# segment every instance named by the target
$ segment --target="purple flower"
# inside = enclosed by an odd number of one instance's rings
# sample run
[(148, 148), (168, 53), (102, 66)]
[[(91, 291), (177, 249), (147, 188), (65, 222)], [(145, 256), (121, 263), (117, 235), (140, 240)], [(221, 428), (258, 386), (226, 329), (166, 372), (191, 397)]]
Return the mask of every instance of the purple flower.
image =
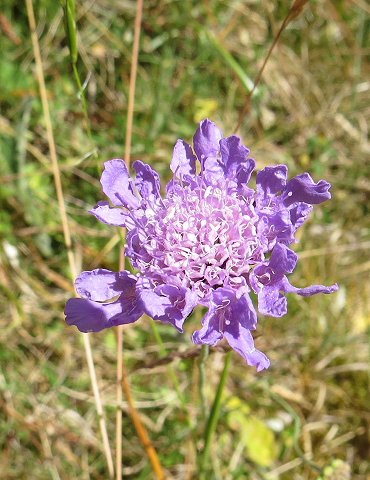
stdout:
[(156, 320), (170, 323), (182, 332), (184, 322), (198, 304), (208, 307), (201, 329), (192, 334), (194, 343), (214, 345), (223, 338), (250, 364), (261, 370), (269, 366), (269, 359), (254, 346), (252, 331), (256, 329), (257, 315), (249, 295), (251, 291), (257, 294), (259, 312), (279, 318), (287, 313), (287, 292), (307, 296), (320, 293), (331, 293), (339, 289), (336, 284), (329, 287), (315, 285), (305, 288), (297, 288), (288, 283), (287, 274), (293, 273), (298, 257), (288, 246), (296, 241), (295, 233), (308, 217), (314, 205), (330, 199), (330, 184), (323, 180), (315, 183), (307, 172), (287, 181), (287, 167), (283, 165), (267, 167), (257, 174), (255, 191), (248, 186), (255, 164), (248, 151), (237, 136), (223, 137), (216, 125), (209, 120), (203, 120), (195, 134), (193, 148), (181, 139), (176, 142), (170, 167), (175, 177), (168, 183), (165, 196), (160, 195), (160, 177), (150, 166), (138, 160), (133, 164), (136, 174), (135, 179), (131, 178), (123, 160), (116, 159), (106, 162), (101, 181), (104, 192), (112, 203), (101, 202), (90, 212), (104, 223), (128, 228), (126, 254), (138, 273), (134, 275), (126, 271), (116, 273), (101, 269), (81, 273), (76, 282), (76, 289), (81, 298), (68, 300), (65, 312), (68, 324), (75, 325), (83, 332), (95, 332), (113, 326), (135, 322), (144, 312)]

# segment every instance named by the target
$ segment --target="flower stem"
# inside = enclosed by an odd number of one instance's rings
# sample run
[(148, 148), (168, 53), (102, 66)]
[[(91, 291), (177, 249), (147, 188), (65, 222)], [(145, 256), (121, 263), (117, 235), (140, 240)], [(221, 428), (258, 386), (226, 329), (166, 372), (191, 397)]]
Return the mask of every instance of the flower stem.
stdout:
[[(75, 0), (65, 0), (63, 3), (64, 21), (65, 31), (69, 49), (71, 64), (81, 103), (87, 133), (91, 146), (95, 143), (93, 141), (88, 111), (88, 106), (84, 88), (82, 84), (77, 64), (79, 56), (78, 47), (78, 41), (76, 21), (76, 9)], [(92, 153), (95, 159), (97, 158), (97, 151), (95, 147)]]
[(207, 478), (206, 472), (207, 470), (211, 446), (214, 433), (216, 429), (220, 413), (222, 396), (226, 382), (231, 361), (231, 352), (227, 352), (225, 356), (225, 361), (224, 366), (215, 396), (214, 400), (206, 426), (204, 447), (201, 460), (200, 467), (200, 480), (206, 480)]
[[(88, 112), (87, 102), (85, 93), (81, 80), (77, 66), (77, 63), (73, 62), (72, 67), (75, 79), (76, 84), (78, 89), (85, 121), (87, 133), (90, 141), (93, 146), (93, 142)], [(94, 154), (96, 157), (96, 150), (94, 150)]]
[(202, 347), (201, 354), (199, 360), (199, 392), (201, 405), (201, 409), (203, 418), (205, 418), (208, 414), (208, 408), (205, 389), (205, 382), (206, 376), (205, 369), (206, 363), (209, 353), (209, 345), (203, 345)]
[[(168, 365), (167, 370), (172, 383), (176, 391), (176, 393), (183, 409), (187, 412), (187, 406), (186, 401), (182, 392), (181, 391), (179, 382), (176, 374), (172, 366), (173, 365)], [(150, 323), (154, 336), (159, 347), (161, 357), (165, 357), (168, 353), (157, 327), (156, 321), (152, 320), (151, 319)], [(191, 425), (191, 421), (189, 415), (187, 415), (188, 424)]]

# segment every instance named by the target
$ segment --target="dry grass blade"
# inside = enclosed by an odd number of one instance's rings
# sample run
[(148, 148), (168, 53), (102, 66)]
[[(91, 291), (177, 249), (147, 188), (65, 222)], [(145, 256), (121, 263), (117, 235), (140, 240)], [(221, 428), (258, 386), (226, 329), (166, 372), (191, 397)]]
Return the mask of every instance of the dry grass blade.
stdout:
[[(122, 402), (122, 387), (123, 387), (129, 406), (131, 416), (136, 430), (140, 440), (147, 454), (157, 478), (160, 480), (165, 478), (156, 450), (151, 442), (147, 431), (134, 404), (126, 370), (124, 365), (123, 352), (123, 326), (119, 326), (117, 333), (117, 389), (116, 394), (117, 404), (116, 427), (116, 476), (117, 480), (122, 479), (122, 409), (119, 407)], [(143, 0), (138, 0), (135, 20), (134, 37), (130, 75), (129, 93), (127, 119), (125, 143), (125, 159), (128, 169), (130, 168), (130, 163), (133, 120), (138, 59), (141, 28), (143, 4)], [(122, 251), (120, 257), (120, 263), (119, 268), (123, 271), (125, 262), (124, 251)]]
[[(117, 404), (116, 427), (116, 476), (117, 480), (122, 479), (122, 411), (120, 407), (122, 400), (122, 386), (130, 407), (130, 413), (136, 430), (140, 440), (145, 449), (154, 471), (158, 479), (165, 479), (163, 472), (157, 453), (150, 440), (149, 436), (145, 427), (141, 421), (138, 411), (136, 410), (127, 376), (123, 358), (123, 326), (118, 326), (117, 337), (117, 389), (116, 394)], [(130, 75), (129, 95), (125, 144), (125, 160), (129, 170), (130, 164), (132, 133), (134, 107), (139, 48), (141, 28), (143, 4), (143, 0), (138, 0), (135, 20), (134, 37)], [(125, 262), (124, 251), (122, 251), (120, 257), (120, 263), (119, 268), (123, 271)]]
[(262, 65), (258, 73), (254, 82), (253, 87), (248, 94), (242, 110), (239, 117), (235, 132), (238, 131), (245, 117), (250, 109), (250, 102), (253, 95), (262, 77), (262, 75), (269, 59), (275, 47), (279, 40), (281, 35), (289, 23), (300, 14), (308, 0), (295, 0), (292, 6), (288, 12), (281, 25), (278, 32), (275, 37), (270, 47)]
[(15, 45), (19, 45), (21, 44), (21, 40), (17, 34), (15, 32), (12, 25), (11, 24), (4, 14), (0, 14), (0, 28), (3, 32)]
[(129, 408), (130, 414), (132, 418), (135, 428), (138, 434), (140, 440), (147, 454), (152, 466), (155, 475), (158, 480), (164, 480), (165, 477), (159, 458), (146, 429), (140, 418), (140, 416), (135, 406), (131, 391), (130, 385), (128, 379), (128, 375), (125, 367), (122, 363), (122, 385), (126, 398)]
[[(65, 205), (59, 166), (57, 156), (46, 89), (40, 48), (36, 28), (36, 23), (32, 0), (26, 0), (26, 5), (36, 66), (36, 70), (47, 133), (47, 137), (52, 165), (53, 174), (57, 196), (58, 204), (62, 225), (65, 245), (67, 250), (68, 259), (71, 273), (74, 279), (77, 274), (75, 260), (72, 248), (71, 237)], [(84, 345), (87, 362), (94, 395), (99, 422), (108, 469), (110, 477), (114, 476), (113, 466), (113, 462), (108, 439), (107, 429), (95, 370), (90, 342), (88, 334), (83, 334)]]

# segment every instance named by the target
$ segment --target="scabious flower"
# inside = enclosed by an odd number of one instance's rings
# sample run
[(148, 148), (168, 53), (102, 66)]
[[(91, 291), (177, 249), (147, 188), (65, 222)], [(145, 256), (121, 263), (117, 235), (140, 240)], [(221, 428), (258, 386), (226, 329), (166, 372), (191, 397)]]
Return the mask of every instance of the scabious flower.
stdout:
[(308, 217), (314, 205), (330, 199), (330, 184), (323, 180), (315, 183), (307, 172), (287, 180), (287, 167), (283, 165), (267, 167), (257, 173), (255, 191), (248, 186), (256, 162), (248, 156), (250, 152), (235, 135), (224, 138), (215, 124), (208, 119), (200, 123), (194, 137), (193, 148), (181, 139), (176, 142), (170, 167), (175, 177), (167, 185), (165, 197), (161, 195), (159, 176), (150, 166), (138, 160), (132, 165), (137, 175), (132, 180), (123, 160), (116, 159), (106, 162), (101, 179), (103, 190), (112, 203), (101, 201), (91, 211), (101, 222), (127, 228), (127, 243), (125, 253), (138, 273), (134, 274), (127, 271), (115, 272), (103, 269), (82, 272), (75, 282), (76, 290), (81, 297), (69, 299), (65, 311), (67, 324), (76, 325), (81, 332), (96, 332), (109, 327), (136, 322), (144, 312), (154, 319), (171, 324), (182, 333), (184, 322), (198, 304), (208, 308), (200, 329), (193, 334), (193, 343), (214, 345), (223, 338), (251, 365), (255, 365), (258, 371), (268, 367), (270, 362), (265, 354), (255, 348), (252, 333), (257, 327), (257, 314), (250, 297), (251, 292), (257, 293), (259, 313), (280, 318), (287, 313), (287, 292), (307, 296), (319, 293), (332, 293), (338, 289), (337, 284), (330, 286), (314, 285), (304, 288), (297, 288), (290, 284), (286, 275), (293, 272), (297, 262), (297, 254), (288, 247), (296, 241), (295, 233)]

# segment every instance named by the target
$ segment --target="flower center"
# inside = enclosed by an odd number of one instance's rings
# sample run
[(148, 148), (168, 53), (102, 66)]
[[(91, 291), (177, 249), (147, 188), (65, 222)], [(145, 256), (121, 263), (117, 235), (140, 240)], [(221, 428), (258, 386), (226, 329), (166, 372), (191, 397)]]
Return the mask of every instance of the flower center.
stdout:
[(224, 181), (216, 185), (204, 186), (200, 182), (185, 186), (175, 184), (164, 200), (150, 206), (150, 213), (147, 206), (143, 217), (147, 223), (138, 232), (136, 240), (132, 238), (131, 245), (128, 254), (137, 268), (153, 279), (177, 284), (195, 290), (200, 298), (204, 298), (215, 288), (226, 285), (239, 287), (243, 279), (243, 275), (247, 275), (252, 265), (261, 260), (262, 248), (258, 239), (255, 225), (257, 220), (252, 203), (253, 198), (245, 198), (236, 192), (231, 182)]

